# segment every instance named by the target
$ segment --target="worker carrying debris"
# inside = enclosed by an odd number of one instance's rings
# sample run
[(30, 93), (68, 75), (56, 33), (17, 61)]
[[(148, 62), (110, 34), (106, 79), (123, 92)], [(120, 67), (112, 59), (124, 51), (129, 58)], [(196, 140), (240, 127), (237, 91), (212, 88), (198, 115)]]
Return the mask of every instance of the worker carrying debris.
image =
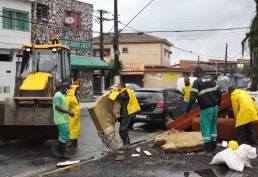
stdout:
[(122, 149), (127, 149), (130, 145), (130, 140), (128, 134), (128, 127), (132, 117), (134, 113), (140, 110), (139, 104), (133, 92), (128, 88), (126, 88), (124, 83), (120, 83), (112, 92), (107, 92), (102, 95), (99, 99), (90, 106), (88, 110), (95, 125), (98, 132), (98, 134), (102, 141), (108, 148), (115, 149), (117, 148), (117, 141), (115, 135), (115, 124), (118, 120), (120, 122), (120, 126), (119, 131), (120, 136), (123, 141), (123, 145)]
[(130, 146), (130, 141), (128, 133), (128, 131), (130, 123), (131, 120), (134, 115), (134, 113), (140, 110), (140, 107), (138, 102), (134, 94), (130, 89), (126, 87), (125, 83), (121, 82), (122, 83), (119, 83), (117, 88), (115, 88), (113, 92), (110, 94), (109, 98), (112, 100), (118, 100), (121, 106), (120, 111), (120, 116), (118, 119), (119, 123), (120, 121), (119, 134), (123, 142), (123, 146), (122, 146), (121, 150), (125, 150), (129, 148)]

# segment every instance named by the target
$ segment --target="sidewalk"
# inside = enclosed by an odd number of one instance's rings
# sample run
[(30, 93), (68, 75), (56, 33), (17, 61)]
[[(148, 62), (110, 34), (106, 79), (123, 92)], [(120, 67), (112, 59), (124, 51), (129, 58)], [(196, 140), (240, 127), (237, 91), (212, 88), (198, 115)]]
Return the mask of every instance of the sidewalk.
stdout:
[(102, 95), (94, 95), (92, 99), (85, 101), (80, 102), (79, 105), (81, 110), (84, 110), (89, 108), (91, 104), (92, 104)]

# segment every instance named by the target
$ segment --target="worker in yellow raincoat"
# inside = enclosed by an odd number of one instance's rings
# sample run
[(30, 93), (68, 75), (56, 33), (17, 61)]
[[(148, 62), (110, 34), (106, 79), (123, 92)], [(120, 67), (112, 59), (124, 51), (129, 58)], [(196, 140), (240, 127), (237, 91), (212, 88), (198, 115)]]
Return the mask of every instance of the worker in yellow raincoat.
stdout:
[(231, 99), (233, 111), (236, 118), (236, 125), (235, 123), (236, 131), (236, 135), (237, 141), (239, 145), (244, 143), (245, 139), (245, 135), (249, 135), (249, 140), (251, 145), (257, 144), (257, 139), (256, 134), (252, 126), (252, 122), (258, 120), (256, 106), (255, 102), (254, 102), (249, 93), (243, 90), (237, 89), (233, 87), (229, 87), (229, 89), (228, 90), (231, 96)]
[(68, 106), (68, 110), (73, 112), (76, 115), (73, 117), (69, 117), (68, 123), (70, 132), (70, 138), (71, 144), (68, 146), (67, 146), (66, 150), (71, 151), (71, 150), (75, 150), (75, 152), (78, 148), (78, 142), (77, 140), (80, 135), (80, 109), (78, 101), (76, 97), (76, 92), (78, 88), (78, 86), (76, 85), (72, 85), (70, 91), (66, 96)]
[(127, 89), (125, 83), (122, 82), (118, 84), (117, 88), (114, 89), (114, 92), (111, 93), (109, 97), (109, 99), (114, 100), (119, 100), (120, 104), (121, 104), (120, 113), (120, 117), (118, 120), (120, 123), (119, 130), (119, 134), (123, 142), (123, 146), (122, 146), (121, 150), (125, 150), (129, 148), (130, 146), (130, 141), (128, 133), (129, 126), (132, 118), (133, 118), (135, 112), (139, 111), (140, 109), (139, 103), (138, 102), (133, 92), (128, 88)]

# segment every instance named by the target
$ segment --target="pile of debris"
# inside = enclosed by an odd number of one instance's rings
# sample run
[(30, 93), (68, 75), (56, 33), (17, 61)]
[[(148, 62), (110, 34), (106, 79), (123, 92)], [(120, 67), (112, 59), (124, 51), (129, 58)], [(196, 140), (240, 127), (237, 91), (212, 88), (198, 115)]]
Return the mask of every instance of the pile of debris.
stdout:
[(177, 153), (182, 152), (190, 152), (199, 151), (204, 149), (204, 145), (202, 136), (200, 132), (184, 132), (175, 130), (171, 130), (159, 136), (155, 139), (155, 145), (156, 145), (160, 146), (163, 151), (166, 152), (173, 152)]

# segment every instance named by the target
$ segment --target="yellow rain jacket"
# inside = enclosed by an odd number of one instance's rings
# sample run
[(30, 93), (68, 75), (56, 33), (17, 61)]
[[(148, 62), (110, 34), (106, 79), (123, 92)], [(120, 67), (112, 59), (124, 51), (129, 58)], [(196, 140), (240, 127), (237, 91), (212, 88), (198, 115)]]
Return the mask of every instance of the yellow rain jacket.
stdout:
[(70, 89), (70, 91), (66, 96), (68, 106), (68, 110), (74, 113), (75, 115), (76, 116), (72, 117), (69, 116), (68, 124), (69, 124), (70, 135), (70, 139), (77, 139), (80, 135), (80, 109), (79, 104), (75, 96), (75, 92), (74, 89)]
[(114, 91), (109, 95), (109, 99), (113, 100), (114, 101), (117, 97), (119, 93), (124, 91), (126, 89), (127, 92), (129, 96), (129, 102), (127, 106), (128, 115), (129, 114), (130, 114), (134, 113), (138, 111), (140, 111), (140, 107), (138, 102), (133, 92), (128, 88), (124, 88), (119, 92), (117, 88), (114, 88)]
[(234, 89), (236, 90), (232, 92), (231, 97), (233, 111), (236, 118), (236, 122), (235, 127), (236, 127), (249, 123), (253, 121), (258, 120), (256, 106), (255, 102), (252, 99), (248, 92), (238, 89)]

